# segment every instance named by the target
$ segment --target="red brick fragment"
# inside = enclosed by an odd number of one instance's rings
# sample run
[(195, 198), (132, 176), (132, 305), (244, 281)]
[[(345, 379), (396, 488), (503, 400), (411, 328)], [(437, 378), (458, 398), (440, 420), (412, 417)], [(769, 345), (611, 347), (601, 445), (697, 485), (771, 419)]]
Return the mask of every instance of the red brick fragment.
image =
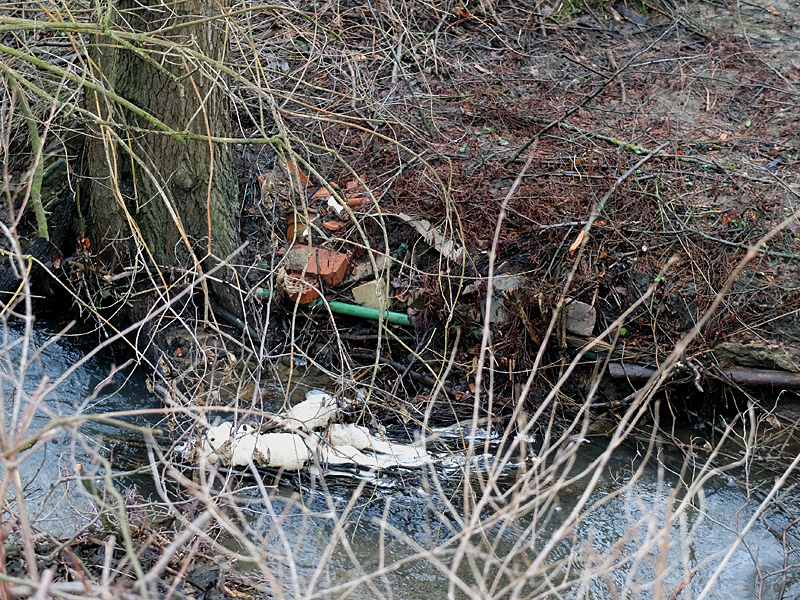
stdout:
[(284, 285), (289, 300), (293, 302), (298, 302), (298, 296), (301, 305), (310, 303), (320, 297), (319, 292), (298, 273), (287, 273), (287, 279)]
[(346, 274), (349, 264), (347, 256), (341, 253), (323, 248), (311, 248), (301, 245), (296, 245), (289, 250), (286, 257), (287, 269), (298, 270), (304, 261), (306, 265), (306, 278), (310, 279), (315, 276), (326, 286), (335, 287), (342, 282)]

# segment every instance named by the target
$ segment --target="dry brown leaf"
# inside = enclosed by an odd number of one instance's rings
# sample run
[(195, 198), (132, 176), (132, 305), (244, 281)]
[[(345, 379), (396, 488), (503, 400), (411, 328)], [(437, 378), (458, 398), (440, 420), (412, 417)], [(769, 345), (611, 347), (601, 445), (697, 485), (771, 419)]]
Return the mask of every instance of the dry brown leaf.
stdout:
[(772, 427), (776, 429), (781, 429), (781, 425), (780, 420), (774, 415), (776, 414), (769, 414), (766, 418), (767, 423)]
[(577, 250), (581, 244), (584, 238), (586, 233), (586, 229), (581, 229), (576, 239), (569, 248), (568, 250), (570, 254), (574, 254), (575, 250)]

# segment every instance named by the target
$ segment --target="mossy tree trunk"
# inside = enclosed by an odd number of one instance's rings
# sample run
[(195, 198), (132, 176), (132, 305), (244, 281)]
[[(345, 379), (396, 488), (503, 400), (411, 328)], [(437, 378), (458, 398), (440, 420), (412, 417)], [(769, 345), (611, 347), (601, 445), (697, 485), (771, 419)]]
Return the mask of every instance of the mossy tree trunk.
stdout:
[[(83, 208), (84, 220), (94, 249), (102, 257), (130, 261), (136, 248), (146, 249), (144, 258), (157, 266), (193, 266), (181, 228), (199, 260), (204, 261), (210, 247), (215, 256), (224, 258), (235, 249), (234, 215), (237, 185), (230, 146), (203, 139), (184, 139), (157, 129), (151, 122), (118, 105), (105, 96), (91, 91), (86, 98), (86, 107), (109, 125), (93, 125), (87, 148), (89, 184), (88, 206)], [(112, 36), (98, 36), (91, 54), (98, 79), (106, 86), (171, 129), (200, 136), (227, 137), (231, 121), (225, 79), (213, 65), (224, 58), (227, 42), (224, 19), (201, 20), (224, 11), (227, 3), (210, 0), (179, 0), (169, 3), (158, 0), (118, 0), (109, 4), (113, 12), (99, 17), (111, 21), (112, 29), (128, 29), (154, 37), (159, 43), (144, 41), (133, 45)]]

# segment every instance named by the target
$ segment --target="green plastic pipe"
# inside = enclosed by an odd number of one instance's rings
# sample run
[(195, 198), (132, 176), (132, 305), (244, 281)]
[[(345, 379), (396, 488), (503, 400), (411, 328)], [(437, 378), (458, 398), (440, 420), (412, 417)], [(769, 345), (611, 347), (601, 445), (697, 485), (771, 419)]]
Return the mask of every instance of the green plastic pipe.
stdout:
[[(378, 320), (382, 318), (387, 322), (408, 327), (413, 327), (413, 320), (406, 314), (392, 311), (384, 310), (382, 315), (378, 309), (337, 301), (332, 301), (327, 303), (331, 311), (335, 313), (374, 320)], [(256, 295), (262, 298), (268, 298), (274, 294), (270, 290), (262, 288), (256, 288)], [(321, 299), (317, 299), (308, 304), (311, 306), (318, 306), (324, 304)]]
[[(377, 309), (362, 306), (338, 301), (332, 301), (328, 303), (331, 311), (336, 313), (376, 320), (381, 319), (381, 312)], [(382, 318), (388, 322), (409, 327), (413, 326), (411, 319), (407, 314), (392, 311), (384, 310)]]

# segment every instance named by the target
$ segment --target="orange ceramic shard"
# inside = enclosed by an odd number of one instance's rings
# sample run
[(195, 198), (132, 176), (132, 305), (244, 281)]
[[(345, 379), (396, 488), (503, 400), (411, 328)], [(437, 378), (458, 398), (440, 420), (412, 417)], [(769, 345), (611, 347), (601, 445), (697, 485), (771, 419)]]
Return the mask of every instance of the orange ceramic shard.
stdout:
[(290, 172), (297, 175), (298, 179), (302, 184), (307, 185), (311, 185), (311, 181), (308, 177), (302, 170), (292, 159), (287, 162), (287, 167)]
[(323, 227), (324, 227), (330, 231), (335, 232), (345, 227), (346, 227), (346, 223), (339, 221), (327, 221), (323, 223)]
[(324, 187), (320, 187), (308, 200), (309, 204), (317, 205), (322, 203), (326, 201), (332, 197), (331, 193), (328, 189)]

